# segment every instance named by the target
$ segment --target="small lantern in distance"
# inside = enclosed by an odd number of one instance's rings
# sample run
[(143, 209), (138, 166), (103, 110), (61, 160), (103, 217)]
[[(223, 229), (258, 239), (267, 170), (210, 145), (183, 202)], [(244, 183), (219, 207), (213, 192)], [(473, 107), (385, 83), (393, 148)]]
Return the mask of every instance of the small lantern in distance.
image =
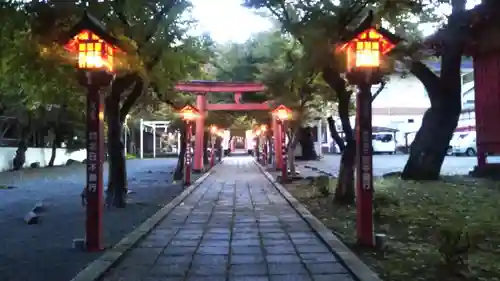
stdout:
[(287, 107), (283, 105), (281, 105), (276, 108), (276, 109), (272, 111), (272, 115), (276, 117), (278, 120), (283, 121), (289, 120), (292, 119), (292, 110)]
[(197, 119), (201, 116), (199, 112), (193, 107), (189, 105), (187, 105), (179, 111), (179, 113), (182, 119), (187, 122), (191, 122), (196, 120)]

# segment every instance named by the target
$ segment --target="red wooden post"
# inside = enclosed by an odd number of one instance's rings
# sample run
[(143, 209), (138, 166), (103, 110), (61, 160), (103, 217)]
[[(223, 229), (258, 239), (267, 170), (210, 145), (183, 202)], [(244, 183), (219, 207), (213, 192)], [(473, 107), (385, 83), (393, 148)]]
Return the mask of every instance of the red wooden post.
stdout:
[(188, 186), (189, 185), (191, 184), (191, 157), (192, 157), (191, 153), (191, 149), (192, 129), (192, 123), (189, 119), (186, 122), (186, 145), (185, 164), (185, 178), (184, 185)]
[(276, 170), (280, 170), (282, 165), (282, 149), (281, 142), (282, 144), (281, 137), (281, 127), (278, 120), (274, 117), (272, 121), (273, 122), (273, 126), (274, 146), (274, 150), (275, 168)]
[(280, 124), (281, 130), (281, 146), (280, 144), (282, 151), (282, 165), (281, 167), (282, 181), (285, 182), (287, 181), (288, 170), (287, 165), (287, 153), (286, 134), (286, 122), (285, 120), (281, 120), (279, 124)]
[(362, 83), (358, 86), (360, 89), (357, 95), (356, 118), (357, 130), (356, 145), (357, 155), (356, 186), (357, 190), (356, 195), (357, 219), (357, 232), (358, 242), (362, 245), (371, 247), (375, 246), (373, 222), (373, 180), (372, 157), (372, 116), (370, 83)]
[(197, 109), (200, 114), (196, 121), (195, 147), (194, 152), (194, 164), (193, 171), (198, 173), (203, 171), (203, 166), (204, 144), (204, 128), (205, 116), (206, 96), (203, 94), (198, 94), (196, 99)]
[(87, 99), (87, 172), (86, 198), (87, 202), (86, 211), (86, 236), (85, 241), (87, 250), (93, 252), (103, 250), (102, 243), (102, 233), (103, 221), (102, 217), (103, 209), (103, 172), (104, 150), (103, 112), (103, 97), (99, 93), (99, 86), (93, 85), (91, 79), (89, 79)]

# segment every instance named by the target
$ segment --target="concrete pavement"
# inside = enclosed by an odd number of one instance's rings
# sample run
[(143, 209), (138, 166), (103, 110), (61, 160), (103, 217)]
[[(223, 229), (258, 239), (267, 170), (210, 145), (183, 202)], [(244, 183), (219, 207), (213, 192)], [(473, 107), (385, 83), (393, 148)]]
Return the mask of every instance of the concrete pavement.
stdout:
[(339, 260), (337, 255), (319, 239), (313, 230), (260, 171), (250, 157), (227, 157), (223, 163), (217, 166), (212, 174), (177, 206), (142, 240), (129, 251), (125, 255), (115, 267), (108, 271), (102, 280), (109, 281), (151, 281), (155, 280), (172, 281), (309, 281), (354, 281), (354, 278)]
[[(408, 158), (408, 155), (373, 155), (373, 167), (375, 176), (381, 176), (386, 173), (402, 171)], [(476, 157), (454, 156), (446, 156), (441, 172), (442, 175), (467, 175), (477, 163)], [(332, 154), (325, 154), (321, 160), (317, 161), (298, 161), (297, 163), (298, 167), (306, 165), (317, 168), (319, 170), (327, 172), (337, 176), (339, 168), (341, 155)]]
[[(85, 166), (77, 164), (71, 166), (37, 169), (8, 173), (0, 173), (0, 184), (13, 185), (17, 188), (0, 191), (0, 281), (67, 281), (93, 260), (99, 257), (102, 253), (86, 253), (71, 249), (73, 238), (84, 238), (85, 210), (81, 205), (80, 194), (85, 184)], [(107, 245), (113, 245), (183, 191), (181, 184), (172, 184), (172, 173), (177, 161), (171, 158), (161, 159), (131, 160), (127, 162), (128, 181), (129, 187), (133, 192), (126, 209), (104, 209), (104, 240)], [(24, 215), (39, 201), (43, 201), (47, 208), (41, 215), (40, 224), (28, 225), (23, 221)]]

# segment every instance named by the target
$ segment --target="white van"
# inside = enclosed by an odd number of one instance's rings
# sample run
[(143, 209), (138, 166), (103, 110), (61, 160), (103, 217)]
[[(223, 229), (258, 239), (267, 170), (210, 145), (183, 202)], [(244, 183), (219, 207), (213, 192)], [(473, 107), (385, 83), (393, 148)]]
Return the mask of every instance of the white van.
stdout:
[(372, 139), (373, 153), (380, 153), (395, 154), (396, 150), (396, 143), (393, 132), (378, 132), (372, 134)]
[(477, 151), (476, 140), (476, 131), (471, 131), (469, 132), (462, 132), (454, 134), (450, 143), (452, 147), (452, 155), (458, 155), (475, 156)]

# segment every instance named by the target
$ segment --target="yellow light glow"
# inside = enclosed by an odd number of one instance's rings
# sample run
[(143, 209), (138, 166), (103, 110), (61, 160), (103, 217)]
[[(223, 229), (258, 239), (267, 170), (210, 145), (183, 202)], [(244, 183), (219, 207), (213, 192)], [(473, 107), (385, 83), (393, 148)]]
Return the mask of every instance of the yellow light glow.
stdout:
[(261, 132), (259, 128), (256, 132), (255, 131), (256, 136), (260, 136), (261, 134)]
[(102, 121), (103, 119), (104, 121), (104, 112), (103, 111), (99, 111), (98, 115), (98, 119)]
[(179, 114), (180, 114), (182, 119), (186, 121), (192, 121), (197, 119), (201, 116), (200, 115), (195, 109), (188, 105), (189, 106), (186, 106), (182, 109), (180, 110)]
[(364, 50), (356, 50), (356, 60), (355, 58), (356, 63), (356, 67), (376, 67), (380, 66), (380, 53), (378, 50), (366, 49)]
[(214, 125), (210, 127), (210, 131), (212, 134), (216, 134), (218, 130), (218, 128)]
[(266, 125), (262, 125), (261, 124), (260, 129), (262, 132), (266, 132), (267, 130), (267, 126)]
[(105, 69), (108, 71), (112, 71), (114, 67), (113, 62), (114, 48), (110, 45), (91, 32), (86, 30), (84, 30), (75, 36), (74, 40), (67, 46), (71, 51), (77, 51), (78, 67), (82, 69)]
[(287, 120), (291, 119), (291, 113), (284, 109), (279, 109), (281, 110), (278, 110), (275, 114), (276, 117), (281, 120)]

